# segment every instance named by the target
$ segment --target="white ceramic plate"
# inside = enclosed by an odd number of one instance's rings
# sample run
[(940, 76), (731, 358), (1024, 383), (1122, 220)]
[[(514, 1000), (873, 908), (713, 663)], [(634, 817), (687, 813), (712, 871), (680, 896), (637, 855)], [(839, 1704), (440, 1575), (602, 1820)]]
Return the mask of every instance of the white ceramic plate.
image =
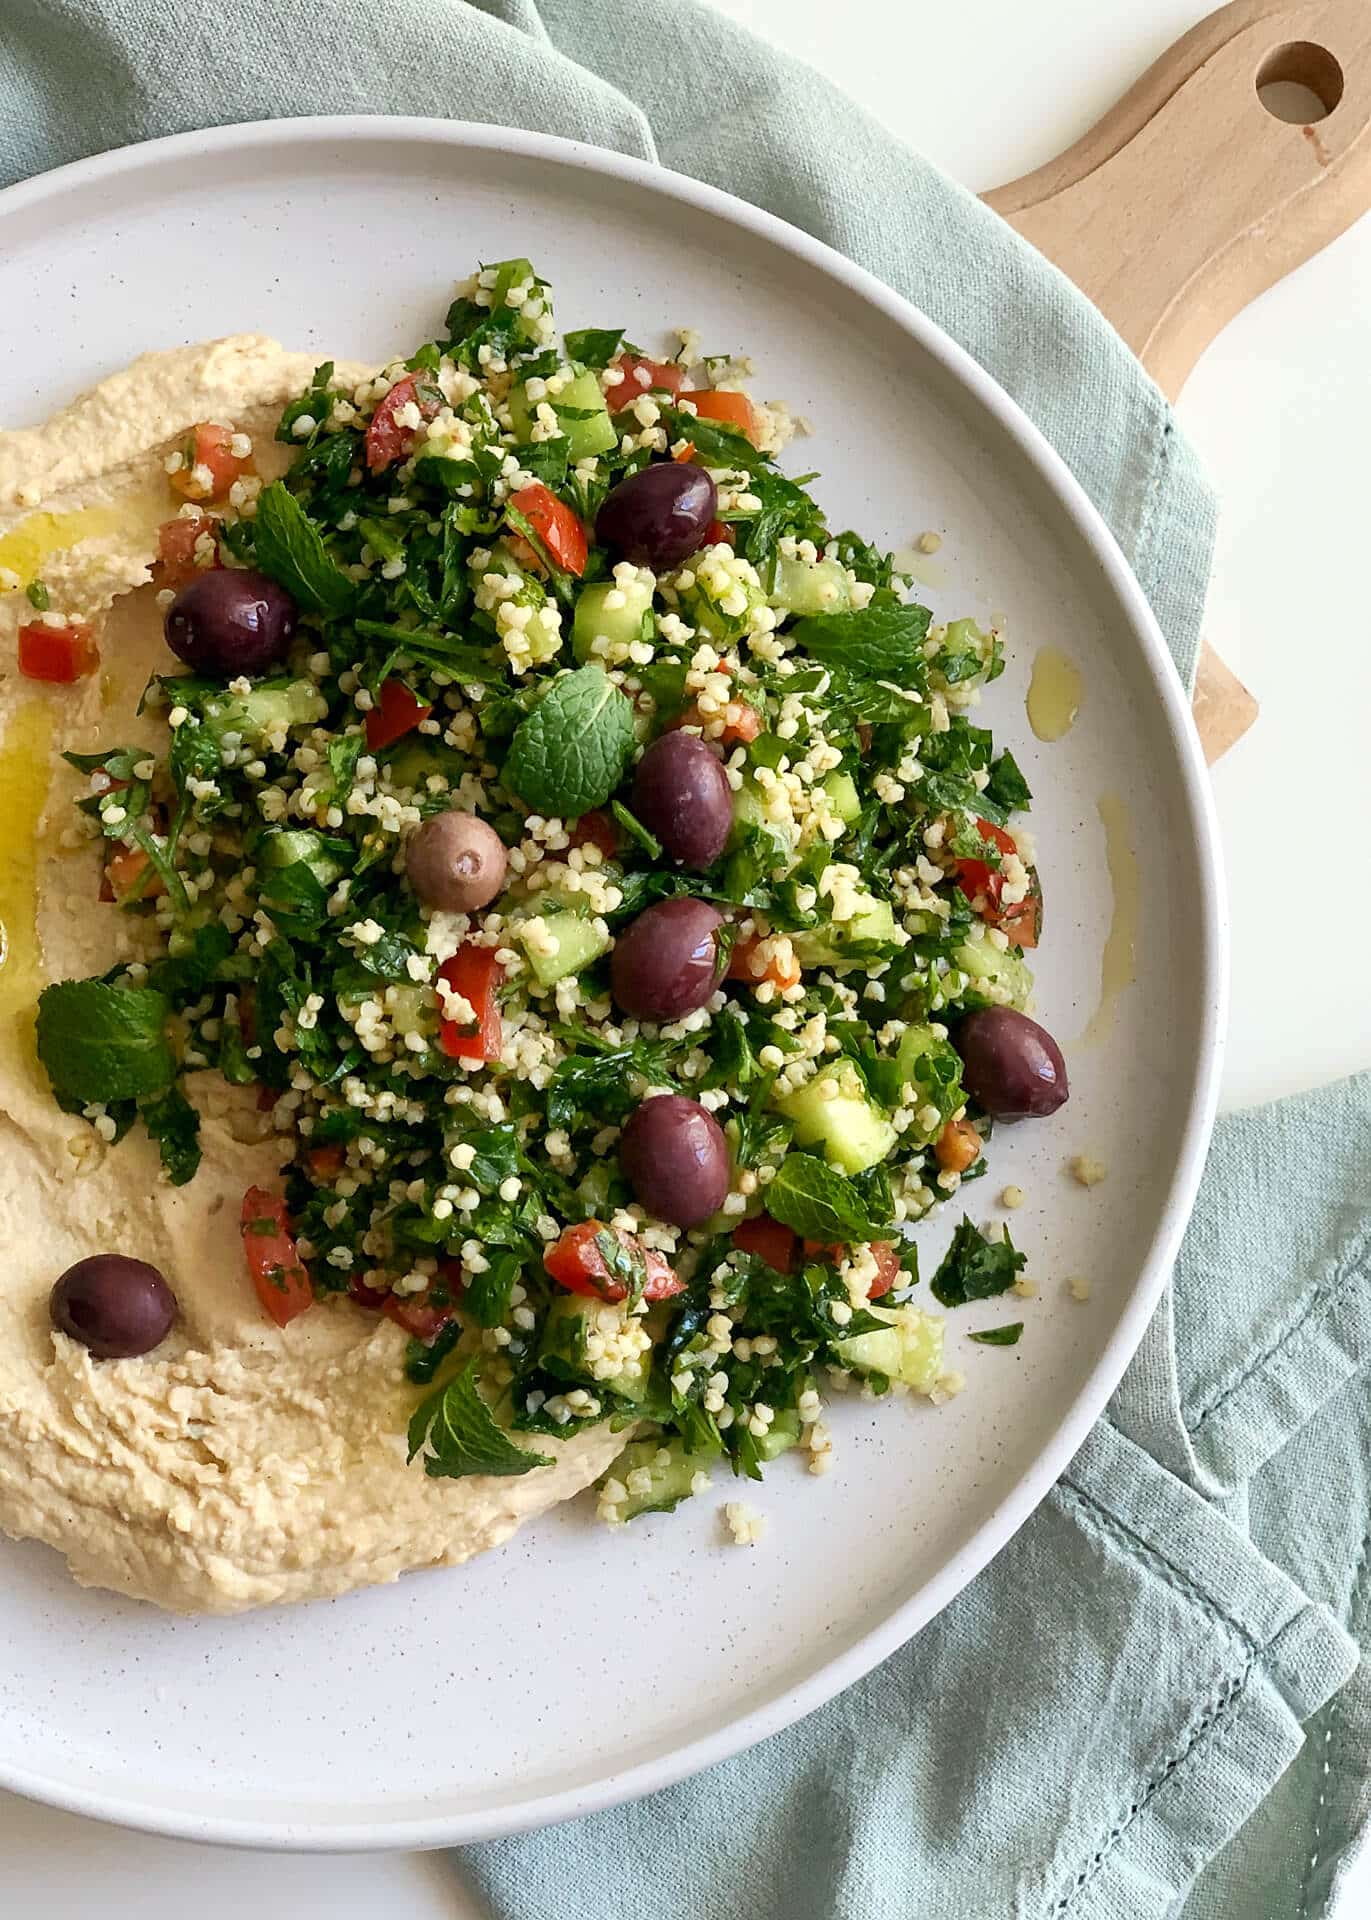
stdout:
[[(1007, 614), (1010, 666), (980, 711), (1027, 771), (1049, 911), (1037, 967), (1039, 1016), (1067, 1044), (1074, 1097), (1054, 1122), (997, 1133), (990, 1179), (968, 1190), (968, 1211), (982, 1222), (1008, 1179), (1027, 1191), (1013, 1228), (1042, 1290), (1013, 1351), (966, 1344), (966, 1330), (1007, 1318), (1003, 1303), (953, 1316), (948, 1347), (968, 1386), (951, 1405), (838, 1403), (836, 1470), (819, 1480), (783, 1459), (753, 1497), (771, 1523), (756, 1551), (722, 1546), (718, 1511), (727, 1489), (611, 1536), (577, 1503), (477, 1563), (331, 1603), (220, 1622), (179, 1620), (72, 1584), (49, 1551), (0, 1542), (0, 1784), (71, 1809), (187, 1837), (312, 1848), (410, 1847), (473, 1839), (550, 1821), (653, 1790), (778, 1729), (859, 1676), (943, 1607), (1027, 1517), (1085, 1436), (1143, 1332), (1190, 1208), (1212, 1117), (1223, 994), (1223, 932), (1207, 786), (1181, 696), (1151, 616), (1110, 536), (1058, 459), (987, 377), (933, 326), (883, 287), (799, 232), (703, 186), (592, 149), (502, 129), (362, 118), (268, 124), (179, 137), (69, 167), (0, 198), (0, 307), (13, 350), (0, 360), (0, 420), (21, 425), (146, 349), (256, 328), (299, 348), (378, 360), (438, 330), (453, 281), (479, 261), (525, 252), (552, 282), (561, 326), (620, 324), (649, 346), (688, 323), (713, 347), (752, 352), (762, 397), (784, 397), (815, 429), (790, 460), (820, 470), (829, 518), (902, 545), (926, 527), (946, 534), (929, 599), (939, 613)], [(1102, 1045), (1071, 1047), (1095, 1007), (1112, 900), (1096, 803), (1108, 791), (1123, 798), (1142, 877), (1136, 977)], [(1060, 745), (1038, 745), (1022, 704), (1034, 650), (1064, 641), (1086, 676), (1083, 717)], [(1084, 1150), (1108, 1164), (1108, 1183), (1088, 1194), (1064, 1175), (1066, 1157)], [(960, 1208), (922, 1230), (920, 1248), (935, 1258)], [(1088, 1304), (1068, 1297), (1070, 1275), (1093, 1280)]]

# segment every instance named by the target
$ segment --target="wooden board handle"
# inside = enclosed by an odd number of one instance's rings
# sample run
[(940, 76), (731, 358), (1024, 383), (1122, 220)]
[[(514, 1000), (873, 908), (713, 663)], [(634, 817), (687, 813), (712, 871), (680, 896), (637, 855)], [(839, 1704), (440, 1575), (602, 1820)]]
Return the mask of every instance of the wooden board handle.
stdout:
[[(1233, 0), (1177, 42), (1079, 143), (1035, 172), (985, 195), (986, 200), (1093, 298), (1170, 398), (1175, 397), (1205, 346), (1248, 302), (1337, 237), (1371, 206), (1371, 0)], [(1256, 716), (1256, 702), (1206, 647), (1196, 691), (1196, 717), (1211, 761), (1233, 744)], [(1297, 81), (1316, 93), (1329, 113), (1311, 125), (1293, 125), (1269, 113), (1257, 90), (1273, 81)]]

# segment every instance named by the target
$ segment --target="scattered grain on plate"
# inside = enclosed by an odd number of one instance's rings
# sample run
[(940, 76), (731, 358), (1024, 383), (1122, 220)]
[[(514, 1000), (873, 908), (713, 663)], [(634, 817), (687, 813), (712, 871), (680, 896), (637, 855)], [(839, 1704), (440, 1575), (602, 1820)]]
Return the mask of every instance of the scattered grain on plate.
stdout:
[(1068, 1171), (1074, 1180), (1083, 1187), (1090, 1188), (1096, 1186), (1106, 1177), (1107, 1168), (1104, 1163), (1086, 1154), (1077, 1154), (1068, 1163)]
[(751, 1546), (757, 1544), (761, 1538), (766, 1526), (765, 1516), (744, 1502), (733, 1501), (725, 1503), (722, 1512), (722, 1517), (732, 1543), (741, 1546)]
[(1005, 1209), (1016, 1210), (1023, 1205), (1025, 1198), (1024, 1190), (1016, 1184), (1010, 1184), (1003, 1189), (1000, 1196), (1000, 1203)]
[(1090, 1300), (1092, 1289), (1092, 1283), (1089, 1278), (1081, 1276), (1073, 1276), (1067, 1279), (1067, 1287), (1072, 1299), (1077, 1302), (1084, 1302)]
[(939, 551), (943, 543), (941, 534), (928, 529), (920, 534), (915, 543), (918, 551), (926, 555), (932, 555)]

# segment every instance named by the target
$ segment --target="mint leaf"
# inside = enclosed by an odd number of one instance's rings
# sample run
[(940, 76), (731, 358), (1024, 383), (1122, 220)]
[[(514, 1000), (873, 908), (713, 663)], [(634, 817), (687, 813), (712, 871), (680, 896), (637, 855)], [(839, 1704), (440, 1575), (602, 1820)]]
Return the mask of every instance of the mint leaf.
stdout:
[(503, 768), (503, 783), (533, 811), (549, 816), (572, 819), (604, 804), (621, 780), (635, 746), (631, 703), (598, 666), (586, 666), (555, 679), (535, 709), (516, 727)]
[(970, 1341), (991, 1346), (1009, 1347), (1017, 1344), (1021, 1336), (1024, 1322), (1006, 1324), (967, 1335)]
[(568, 357), (585, 368), (601, 369), (607, 366), (618, 350), (623, 337), (623, 328), (611, 330), (589, 329), (568, 332), (563, 338)]
[(356, 597), (354, 585), (326, 553), (320, 533), (282, 482), (277, 481), (265, 488), (259, 496), (254, 524), (254, 556), (260, 569), (285, 587), (303, 608), (335, 617), (348, 611)]
[(1015, 1248), (1007, 1232), (1003, 1240), (989, 1241), (965, 1215), (954, 1234), (948, 1250), (931, 1283), (933, 1295), (944, 1306), (951, 1307), (998, 1295), (1008, 1290), (1026, 1264), (1026, 1256)]
[(163, 1094), (141, 1105), (140, 1115), (151, 1138), (157, 1142), (163, 1164), (173, 1185), (183, 1185), (192, 1178), (200, 1163), (199, 1115), (178, 1086), (172, 1086)]
[(428, 1476), (459, 1478), (473, 1475), (518, 1476), (536, 1467), (554, 1465), (552, 1458), (519, 1448), (497, 1424), (477, 1389), (476, 1363), (473, 1359), (453, 1381), (421, 1402), (409, 1425), (409, 1458), (412, 1462), (425, 1448), (424, 1465)]
[(929, 609), (915, 605), (899, 605), (813, 616), (800, 620), (792, 631), (796, 644), (822, 663), (845, 669), (866, 679), (890, 679), (903, 686), (922, 690), (927, 680), (922, 647), (932, 618)]
[(817, 1157), (800, 1153), (787, 1154), (766, 1192), (767, 1211), (777, 1220), (790, 1227), (801, 1237), (831, 1244), (870, 1240), (881, 1231), (884, 1223), (872, 1219), (860, 1193), (850, 1181)]
[(176, 1065), (165, 1027), (170, 1008), (166, 996), (152, 989), (117, 986), (95, 979), (52, 983), (40, 996), (37, 1018), (38, 1054), (58, 1098), (82, 1105), (143, 1098), (163, 1091), (171, 1085)]

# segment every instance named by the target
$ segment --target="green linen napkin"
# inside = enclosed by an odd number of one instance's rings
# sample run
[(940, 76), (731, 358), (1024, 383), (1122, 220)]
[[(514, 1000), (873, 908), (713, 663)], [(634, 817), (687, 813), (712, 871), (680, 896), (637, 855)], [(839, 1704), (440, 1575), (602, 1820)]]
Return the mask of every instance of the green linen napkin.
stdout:
[[(802, 1723), (721, 1767), (633, 1806), (468, 1851), (464, 1862), (501, 1920), (754, 1914), (798, 1920), (874, 1920), (914, 1914), (1030, 1920), (1313, 1920), (1330, 1910), (1342, 1866), (1370, 1815), (1371, 1687), (1356, 1661), (1371, 1628), (1371, 1314), (1368, 1078), (1223, 1121), (1172, 1287), (1108, 1413), (1036, 1516), (949, 1610), (870, 1676)], [(1158, 615), (1183, 678), (1192, 674), (1213, 530), (1213, 500), (1162, 398), (1095, 310), (1007, 228), (811, 73), (689, 0), (403, 0), (321, 9), (316, 0), (238, 0), (214, 12), (159, 0), (6, 0), (0, 24), (0, 183), (114, 145), (216, 121), (342, 111), (425, 114), (534, 127), (664, 162), (769, 208), (857, 259), (919, 305), (984, 363), (1063, 453), (1117, 535)]]

